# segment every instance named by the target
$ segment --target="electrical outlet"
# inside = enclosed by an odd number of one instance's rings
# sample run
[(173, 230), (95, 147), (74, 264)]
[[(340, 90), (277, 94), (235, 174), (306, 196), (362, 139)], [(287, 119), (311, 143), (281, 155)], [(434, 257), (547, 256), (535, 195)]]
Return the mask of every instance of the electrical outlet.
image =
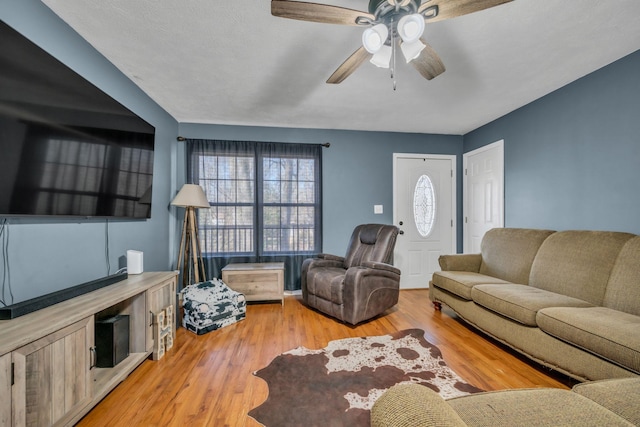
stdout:
[(374, 205), (374, 214), (383, 214), (383, 205)]

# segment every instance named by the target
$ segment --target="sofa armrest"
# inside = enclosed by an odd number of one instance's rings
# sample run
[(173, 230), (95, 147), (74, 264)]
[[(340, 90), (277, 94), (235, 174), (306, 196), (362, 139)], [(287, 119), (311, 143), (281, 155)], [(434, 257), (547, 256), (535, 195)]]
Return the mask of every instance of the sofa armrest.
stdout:
[(392, 387), (381, 396), (374, 404), (371, 410), (371, 427), (438, 427), (442, 426), (461, 427), (467, 426), (451, 406), (439, 395), (428, 387), (417, 384), (401, 384)]
[(458, 271), (479, 272), (482, 261), (482, 254), (453, 254), (451, 255), (441, 255), (438, 260), (440, 266), (443, 271)]
[(390, 271), (399, 275), (401, 272), (399, 269), (389, 264), (378, 262), (370, 261), (366, 261), (361, 264), (362, 267), (370, 268), (378, 270)]

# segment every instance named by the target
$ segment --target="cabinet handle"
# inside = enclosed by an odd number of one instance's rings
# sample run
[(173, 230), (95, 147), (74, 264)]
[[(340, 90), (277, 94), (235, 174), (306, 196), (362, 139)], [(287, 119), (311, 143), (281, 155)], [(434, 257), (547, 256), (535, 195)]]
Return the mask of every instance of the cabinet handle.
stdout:
[(97, 363), (97, 358), (96, 347), (94, 346), (92, 347), (90, 347), (90, 370), (96, 367)]
[(148, 326), (151, 327), (153, 326), (154, 317), (154, 313), (151, 311), (149, 311), (149, 318), (150, 322)]

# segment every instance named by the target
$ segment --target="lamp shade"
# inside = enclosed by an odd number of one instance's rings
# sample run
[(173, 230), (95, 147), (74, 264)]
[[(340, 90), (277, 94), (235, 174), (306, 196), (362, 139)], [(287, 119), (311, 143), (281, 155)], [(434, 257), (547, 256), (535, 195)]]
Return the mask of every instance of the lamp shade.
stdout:
[(405, 58), (407, 63), (414, 59), (418, 57), (422, 51), (426, 46), (426, 45), (419, 40), (409, 43), (404, 41), (401, 45), (401, 49)]
[(171, 205), (176, 206), (187, 207), (206, 208), (210, 207), (209, 203), (203, 190), (198, 184), (185, 184), (178, 193), (171, 203)]
[(363, 32), (362, 39), (363, 46), (369, 53), (374, 54), (378, 52), (384, 45), (388, 37), (389, 31), (386, 25), (382, 24), (379, 24), (367, 29)]
[(383, 68), (389, 68), (390, 61), (392, 54), (392, 48), (387, 45), (383, 45), (378, 52), (374, 54), (370, 60), (371, 63), (378, 67)]
[(401, 18), (398, 23), (397, 29), (400, 36), (405, 43), (411, 43), (417, 41), (422, 35), (424, 31), (425, 27), (424, 17), (419, 14), (413, 14), (409, 15), (406, 15)]

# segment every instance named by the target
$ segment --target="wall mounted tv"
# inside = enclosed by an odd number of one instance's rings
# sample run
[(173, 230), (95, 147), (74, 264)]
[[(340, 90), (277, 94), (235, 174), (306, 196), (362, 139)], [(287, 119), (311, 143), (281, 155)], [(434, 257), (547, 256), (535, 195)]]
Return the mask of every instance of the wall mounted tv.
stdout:
[(0, 217), (35, 216), (130, 218), (150, 218), (155, 128), (0, 20)]

